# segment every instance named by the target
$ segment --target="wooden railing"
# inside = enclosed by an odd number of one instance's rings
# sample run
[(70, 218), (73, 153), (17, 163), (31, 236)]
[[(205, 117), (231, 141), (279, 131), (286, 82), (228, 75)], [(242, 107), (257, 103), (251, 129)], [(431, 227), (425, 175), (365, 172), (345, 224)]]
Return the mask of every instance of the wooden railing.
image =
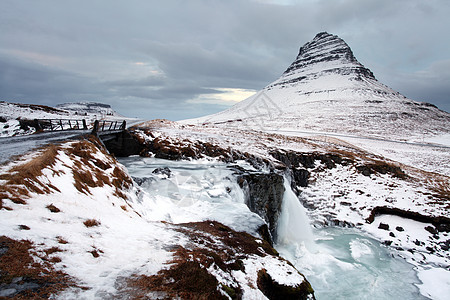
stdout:
[(53, 131), (74, 130), (89, 130), (87, 125), (86, 120), (60, 119), (35, 119), (33, 124), (36, 130), (49, 131)]
[(93, 125), (88, 124), (85, 119), (80, 120), (68, 119), (35, 119), (32, 124), (28, 124), (35, 127), (37, 131), (53, 131), (76, 130), (87, 130), (91, 129), (93, 134), (97, 134), (98, 132), (117, 131), (126, 129), (126, 120), (122, 121), (96, 120), (94, 121)]
[(121, 122), (117, 121), (113, 121), (101, 120), (103, 121), (96, 120), (94, 123), (93, 130), (92, 128), (92, 133), (95, 134), (99, 132), (112, 131), (122, 131), (126, 129), (126, 121)]

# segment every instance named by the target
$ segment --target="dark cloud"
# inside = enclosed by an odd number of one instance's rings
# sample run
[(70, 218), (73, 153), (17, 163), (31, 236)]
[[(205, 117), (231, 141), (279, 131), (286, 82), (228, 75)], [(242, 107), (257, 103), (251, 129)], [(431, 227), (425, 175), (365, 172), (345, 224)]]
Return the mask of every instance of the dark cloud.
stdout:
[(442, 109), (450, 110), (448, 80), (446, 73), (437, 69), (439, 62), (449, 61), (450, 40), (446, 38), (449, 22), (450, 2), (446, 0), (421, 1), (417, 0), (346, 0), (338, 1), (316, 0), (299, 1), (251, 0), (209, 1), (203, 0), (181, 1), (158, 1), (136, 0), (128, 2), (100, 0), (96, 1), (3, 0), (0, 14), (0, 98), (4, 100), (51, 104), (77, 100), (100, 101), (111, 104), (125, 115), (179, 119), (215, 112), (225, 108), (217, 104), (201, 104), (190, 101), (202, 95), (219, 93), (218, 88), (238, 88), (258, 90), (277, 78), (294, 59), (300, 46), (321, 30), (337, 34), (346, 40), (359, 60), (373, 71), (382, 82), (414, 99), (437, 103)]
[(100, 94), (100, 87), (88, 79), (78, 75), (40, 65), (13, 59), (6, 59), (0, 56), (0, 98), (3, 100), (43, 104), (51, 105), (72, 98), (85, 97), (91, 94)]

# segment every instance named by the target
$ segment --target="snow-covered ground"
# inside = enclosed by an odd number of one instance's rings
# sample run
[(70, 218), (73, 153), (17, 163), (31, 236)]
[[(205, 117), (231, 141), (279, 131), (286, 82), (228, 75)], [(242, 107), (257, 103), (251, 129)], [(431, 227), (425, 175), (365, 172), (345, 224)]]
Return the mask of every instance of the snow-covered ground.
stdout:
[[(296, 288), (307, 284), (304, 277), (286, 261), (276, 256), (266, 242), (260, 239), (256, 230), (263, 222), (261, 218), (250, 211), (243, 202), (242, 192), (235, 181), (230, 178), (232, 172), (222, 163), (215, 161), (188, 162), (180, 166), (174, 163), (136, 157), (124, 161), (137, 175), (142, 174), (142, 188), (132, 181), (125, 168), (113, 158), (97, 148), (90, 141), (71, 141), (58, 146), (51, 146), (1, 166), (0, 189), (0, 231), (2, 235), (15, 240), (29, 240), (33, 246), (31, 254), (36, 262), (49, 261), (55, 269), (71, 277), (76, 284), (56, 295), (57, 299), (108, 299), (116, 297), (151, 297), (175, 297), (178, 292), (157, 285), (157, 291), (137, 285), (142, 279), (163, 277), (169, 287), (175, 282), (164, 273), (180, 264), (192, 264), (206, 269), (210, 280), (218, 282), (211, 290), (227, 298), (230, 292), (239, 294), (245, 299), (268, 299), (259, 287), (260, 273), (265, 272), (273, 282)], [(2, 286), (1, 295), (8, 297), (17, 293), (23, 277), (17, 277), (13, 280), (19, 285)], [(152, 171), (160, 166), (169, 166), (174, 170), (168, 175)], [(213, 220), (222, 222), (237, 230), (252, 233), (253, 237), (230, 229)], [(204, 255), (215, 252), (214, 260)], [(237, 260), (243, 267), (225, 267), (235, 265)], [(187, 251), (188, 260), (181, 255)], [(218, 260), (226, 254), (222, 261)]]
[(450, 176), (450, 146), (449, 135), (440, 135), (421, 140), (414, 139), (410, 141), (400, 141), (388, 139), (376, 138), (352, 135), (340, 134), (321, 132), (282, 129), (280, 130), (264, 130), (264, 132), (273, 133), (310, 139), (316, 141), (323, 141), (328, 143), (341, 144), (360, 149), (408, 166), (418, 168), (425, 171), (438, 173), (439, 174)]
[(0, 101), (0, 138), (5, 137), (27, 135), (35, 133), (36, 129), (28, 124), (22, 127), (19, 120), (48, 120), (50, 119), (63, 121), (53, 121), (53, 126), (58, 126), (61, 124), (65, 131), (76, 126), (80, 128), (83, 126), (82, 120), (84, 120), (88, 128), (92, 128), (94, 120), (104, 120), (121, 122), (126, 119), (128, 127), (140, 121), (134, 118), (129, 118), (122, 116), (116, 112), (108, 105), (97, 103), (84, 102), (78, 103), (69, 103), (60, 105), (55, 108), (41, 105), (11, 103), (3, 101)]
[[(60, 249), (48, 257), (60, 260), (54, 267), (77, 279), (86, 290), (74, 286), (59, 297), (89, 297), (106, 298), (126, 292), (127, 279), (137, 276), (157, 276), (174, 258), (173, 247), (177, 246), (192, 249), (193, 241), (183, 224), (211, 220), (220, 222), (234, 230), (246, 232), (256, 237), (254, 243), (263, 243), (256, 230), (264, 221), (246, 207), (243, 193), (227, 164), (206, 156), (199, 160), (170, 161), (153, 158), (131, 157), (122, 160), (128, 171), (103, 152), (95, 150), (88, 161), (83, 160), (83, 151), (72, 153), (76, 142), (64, 143), (58, 151), (56, 160), (37, 177), (40, 188), (47, 185), (51, 190), (42, 194), (34, 192), (25, 198), (26, 204), (15, 203), (3, 196), (0, 227), (9, 238), (31, 240), (36, 246), (36, 251), (43, 253), (54, 246)], [(344, 297), (357, 299), (368, 293), (367, 285), (374, 287), (372, 291), (376, 297), (390, 297), (380, 291), (393, 290), (392, 283), (402, 279), (391, 296), (401, 294), (419, 298), (419, 289), (422, 295), (434, 299), (444, 299), (448, 281), (450, 256), (443, 247), (449, 236), (444, 232), (435, 232), (434, 225), (388, 215), (376, 216), (372, 223), (366, 223), (372, 208), (379, 206), (395, 207), (431, 216), (447, 215), (447, 207), (436, 201), (432, 189), (449, 178), (443, 174), (433, 180), (424, 180), (422, 171), (416, 167), (403, 168), (409, 179), (396, 178), (390, 174), (373, 174), (366, 176), (356, 171), (356, 166), (382, 159), (378, 155), (339, 138), (309, 135), (303, 137), (216, 127), (192, 127), (169, 122), (146, 123), (152, 135), (139, 131), (140, 137), (150, 143), (156, 139), (184, 147), (205, 143), (263, 158), (275, 166), (281, 163), (269, 154), (273, 151), (295, 151), (299, 153), (333, 153), (343, 155), (353, 154), (355, 162), (328, 168), (317, 160), (314, 168), (309, 169), (311, 175), (308, 187), (299, 187), (301, 202), (286, 188), (278, 231), (280, 238), (276, 248), (317, 286), (317, 293), (323, 299)], [(279, 276), (287, 266), (282, 261), (265, 254), (264, 259), (249, 255), (244, 262), (246, 272), (225, 271), (213, 266), (207, 270), (220, 282), (232, 287), (242, 286), (244, 298), (252, 299), (265, 297), (255, 285), (258, 270), (264, 268), (280, 282), (291, 279)], [(31, 154), (21, 160), (2, 165), (1, 174), (10, 174), (14, 167), (34, 159)], [(237, 161), (241, 168), (257, 170), (251, 162)], [(351, 232), (331, 226), (333, 223), (354, 227)], [(135, 177), (135, 185), (127, 185), (127, 171)], [(359, 287), (350, 295), (344, 293), (353, 283)], [(124, 185), (117, 191), (114, 178), (119, 178)], [(343, 271), (346, 285), (336, 286)], [(85, 184), (77, 185), (76, 176), (88, 176), (82, 180)], [(61, 212), (55, 213), (48, 210), (50, 205), (56, 206)], [(445, 287), (438, 292), (433, 287), (436, 282)], [(89, 227), (83, 223), (95, 219), (95, 225)], [(379, 227), (381, 223), (389, 225), (387, 230)], [(261, 165), (261, 172), (267, 172), (268, 168)], [(308, 230), (309, 222), (316, 227)], [(86, 171), (94, 176), (91, 181)], [(0, 184), (7, 183), (3, 176)], [(300, 203), (308, 208), (305, 212)], [(285, 187), (290, 187), (286, 178)], [(334, 252), (328, 249), (342, 249)], [(432, 278), (439, 272), (439, 278)], [(171, 172), (164, 171), (167, 166)]]
[[(336, 153), (353, 156), (354, 163), (338, 165), (330, 169), (318, 161), (313, 169), (309, 169), (311, 175), (308, 187), (299, 187), (301, 201), (307, 209), (306, 213), (315, 227), (318, 236), (312, 238), (290, 227), (304, 227), (299, 224), (301, 217), (291, 216), (294, 220), (292, 224), (280, 228), (288, 228), (288, 240), (292, 240), (293, 235), (306, 240), (315, 239), (320, 245), (321, 235), (336, 224), (353, 227), (354, 238), (346, 241), (348, 249), (354, 262), (349, 265), (354, 269), (353, 276), (361, 277), (358, 258), (375, 260), (374, 253), (383, 253), (376, 257), (382, 261), (393, 255), (404, 260), (392, 265), (383, 265), (387, 269), (374, 274), (382, 274), (393, 269), (403, 270), (390, 276), (373, 275), (373, 282), (364, 283), (377, 286), (383, 282), (393, 282), (404, 278), (411, 294), (417, 293), (415, 286), (419, 286), (423, 296), (429, 297), (431, 289), (426, 280), (421, 284), (416, 275), (424, 271), (436, 269), (441, 270), (441, 278), (433, 278), (444, 286), (448, 286), (450, 259), (446, 245), (449, 238), (445, 231), (437, 232), (433, 224), (390, 215), (377, 216), (371, 224), (367, 222), (373, 208), (385, 206), (428, 216), (448, 216), (447, 202), (437, 196), (436, 191), (445, 192), (449, 185), (448, 148), (414, 142), (409, 143), (378, 139), (325, 135), (312, 132), (304, 133), (289, 132), (285, 135), (274, 132), (265, 132), (220, 126), (189, 126), (167, 122), (147, 123), (153, 137), (147, 137), (149, 143), (155, 138), (174, 146), (187, 147), (196, 143), (209, 143), (227, 149), (250, 153), (277, 163), (269, 153), (275, 149), (300, 153)], [(331, 277), (320, 278), (315, 271), (321, 270), (320, 266), (314, 271), (314, 261), (325, 255), (329, 264), (333, 259), (316, 249), (296, 253), (293, 245), (278, 248), (287, 258), (297, 262), (296, 267), (313, 277), (317, 285), (324, 289)], [(381, 161), (401, 168), (405, 172), (406, 178), (399, 178), (389, 174), (376, 173), (368, 175), (364, 175), (356, 170), (356, 166), (376, 162)], [(446, 299), (445, 292), (434, 292), (432, 299)], [(334, 270), (346, 271), (341, 263), (334, 262)], [(339, 241), (339, 235), (330, 234), (328, 238)], [(388, 224), (388, 229), (380, 228), (380, 223)], [(303, 254), (310, 258), (299, 259)], [(363, 269), (374, 267), (365, 264)]]

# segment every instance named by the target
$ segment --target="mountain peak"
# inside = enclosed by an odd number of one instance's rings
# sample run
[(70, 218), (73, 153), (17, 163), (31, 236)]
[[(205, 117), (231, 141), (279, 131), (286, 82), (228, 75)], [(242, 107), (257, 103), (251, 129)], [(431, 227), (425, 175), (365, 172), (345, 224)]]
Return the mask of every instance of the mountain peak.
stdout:
[[(362, 80), (362, 78), (376, 79), (371, 71), (363, 66), (355, 57), (351, 49), (345, 41), (337, 36), (324, 32), (319, 32), (313, 39), (302, 46), (296, 59), (287, 69), (284, 73), (282, 77), (288, 77), (290, 82), (300, 81), (313, 72), (324, 74), (331, 73), (351, 76), (350, 80)], [(279, 84), (287, 83), (283, 81)]]
[(431, 105), (410, 100), (377, 80), (371, 71), (358, 62), (348, 44), (342, 39), (326, 32), (320, 32), (313, 39), (302, 46), (295, 60), (279, 78), (254, 95), (238, 103), (225, 111), (209, 116), (187, 121), (232, 126), (274, 130), (282, 129), (318, 132), (329, 132), (386, 138), (386, 137), (403, 139), (423, 136), (424, 131), (433, 134), (448, 133), (449, 114)]

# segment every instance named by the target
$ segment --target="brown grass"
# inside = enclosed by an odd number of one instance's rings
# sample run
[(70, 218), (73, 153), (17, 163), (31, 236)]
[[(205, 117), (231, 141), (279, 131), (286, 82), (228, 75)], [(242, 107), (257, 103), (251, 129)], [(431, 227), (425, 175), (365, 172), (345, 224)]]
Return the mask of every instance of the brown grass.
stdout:
[(98, 221), (94, 219), (89, 219), (87, 220), (86, 220), (82, 223), (87, 227), (92, 227), (101, 225), (102, 224)]
[(357, 166), (356, 169), (364, 175), (377, 174), (377, 173), (384, 174), (389, 174), (394, 177), (402, 179), (406, 179), (408, 177), (404, 171), (398, 166), (392, 163), (384, 161), (376, 160), (372, 162)]
[(138, 288), (140, 292), (151, 291), (161, 291), (166, 293), (168, 299), (180, 298), (183, 299), (228, 299), (217, 290), (219, 283), (216, 278), (212, 275), (196, 261), (191, 261), (186, 257), (187, 253), (184, 248), (180, 247), (176, 253), (179, 258), (184, 258), (182, 261), (176, 262), (176, 265), (167, 270), (162, 270), (155, 276), (148, 276), (142, 275), (131, 280), (131, 286)]
[(89, 160), (92, 159), (92, 154), (96, 152), (98, 149), (95, 145), (91, 143), (86, 140), (81, 140), (81, 141), (74, 143), (71, 148), (66, 148), (65, 151), (68, 155), (76, 156), (82, 160), (84, 164), (89, 164)]
[(164, 292), (168, 299), (178, 298), (187, 299), (227, 299), (218, 291), (218, 287), (224, 291), (233, 299), (241, 299), (243, 290), (237, 285), (229, 286), (221, 285), (214, 276), (209, 273), (206, 269), (214, 264), (223, 271), (230, 274), (236, 270), (245, 270), (242, 259), (249, 255), (255, 255), (264, 256), (269, 254), (277, 256), (277, 252), (265, 241), (257, 242), (255, 237), (243, 232), (237, 232), (222, 224), (214, 221), (191, 223), (177, 225), (174, 229), (183, 233), (189, 237), (193, 243), (185, 248), (180, 246), (174, 249), (174, 259), (170, 262), (171, 268), (161, 271), (155, 276), (137, 276), (129, 280), (129, 286), (136, 295), (136, 299), (151, 291)]
[(45, 252), (47, 256), (52, 254), (55, 253), (64, 251), (57, 247), (52, 247), (50, 248), (49, 248), (43, 251)]
[(45, 207), (51, 211), (49, 212), (55, 213), (59, 213), (61, 210), (52, 204), (48, 205)]
[[(32, 283), (37, 285), (38, 287), (34, 289), (26, 289), (13, 295), (14, 299), (48, 299), (52, 295), (69, 287), (76, 287), (75, 281), (62, 271), (56, 271), (53, 267), (52, 263), (60, 261), (60, 259), (56, 257), (40, 263), (35, 262), (31, 255), (34, 251), (33, 244), (29, 241), (24, 240), (20, 241), (14, 240), (4, 236), (0, 236), (0, 248), (7, 249), (6, 253), (0, 256), (0, 284), (4, 290), (14, 279), (19, 284)], [(44, 256), (39, 258), (45, 259)], [(35, 252), (34, 255), (38, 256)]]
[(425, 182), (427, 187), (431, 193), (434, 198), (434, 202), (443, 205), (448, 209), (450, 209), (450, 178), (439, 174), (433, 173), (428, 172), (426, 173), (422, 171), (421, 174), (421, 178), (426, 178)]
[(90, 194), (90, 187), (94, 188), (95, 187), (102, 187), (103, 185), (101, 182), (97, 183), (90, 172), (82, 170), (81, 168), (79, 169), (75, 169), (74, 167), (73, 172), (73, 177), (75, 181), (74, 185), (75, 187), (78, 191), (87, 195)]
[[(74, 161), (73, 174), (75, 182), (74, 186), (78, 191), (87, 195), (91, 194), (90, 188), (102, 187), (106, 185), (114, 186), (115, 190), (114, 195), (121, 198), (125, 199), (127, 198), (123, 191), (125, 189), (132, 187), (132, 179), (120, 168), (116, 166), (113, 170), (111, 175), (105, 173), (106, 170), (111, 169), (116, 162), (114, 158), (106, 153), (103, 148), (98, 148), (97, 143), (100, 143), (98, 141), (89, 139), (91, 140), (83, 140), (76, 143), (70, 148), (65, 149), (67, 155), (80, 159)], [(109, 162), (105, 162), (94, 157), (93, 154), (98, 151), (104, 153), (109, 160)]]
[(132, 178), (127, 174), (120, 168), (116, 166), (113, 171), (112, 176), (113, 174), (112, 184), (115, 188), (115, 190), (114, 195), (123, 199), (127, 199), (127, 196), (122, 192), (124, 189), (128, 189), (132, 187), (133, 183)]
[(90, 251), (88, 252), (92, 254), (94, 258), (96, 258), (100, 257), (101, 256), (99, 255), (105, 253), (102, 250), (98, 249), (95, 247), (94, 246), (92, 251)]
[(21, 224), (21, 225), (18, 226), (20, 230), (30, 230), (31, 228), (29, 226)]
[(58, 236), (57, 239), (58, 243), (63, 244), (68, 244), (69, 242), (62, 237), (60, 236)]
[[(44, 174), (41, 172), (46, 168), (54, 165), (58, 151), (61, 147), (54, 145), (50, 145), (45, 148), (34, 158), (24, 163), (19, 164), (13, 167), (4, 174), (0, 174), (0, 179), (6, 182), (0, 186), (0, 194), (1, 198), (10, 200), (17, 204), (26, 204), (25, 199), (29, 197), (30, 193), (45, 194), (58, 189), (52, 185), (46, 184), (37, 179)], [(3, 204), (1, 204), (1, 208), (3, 208)]]

